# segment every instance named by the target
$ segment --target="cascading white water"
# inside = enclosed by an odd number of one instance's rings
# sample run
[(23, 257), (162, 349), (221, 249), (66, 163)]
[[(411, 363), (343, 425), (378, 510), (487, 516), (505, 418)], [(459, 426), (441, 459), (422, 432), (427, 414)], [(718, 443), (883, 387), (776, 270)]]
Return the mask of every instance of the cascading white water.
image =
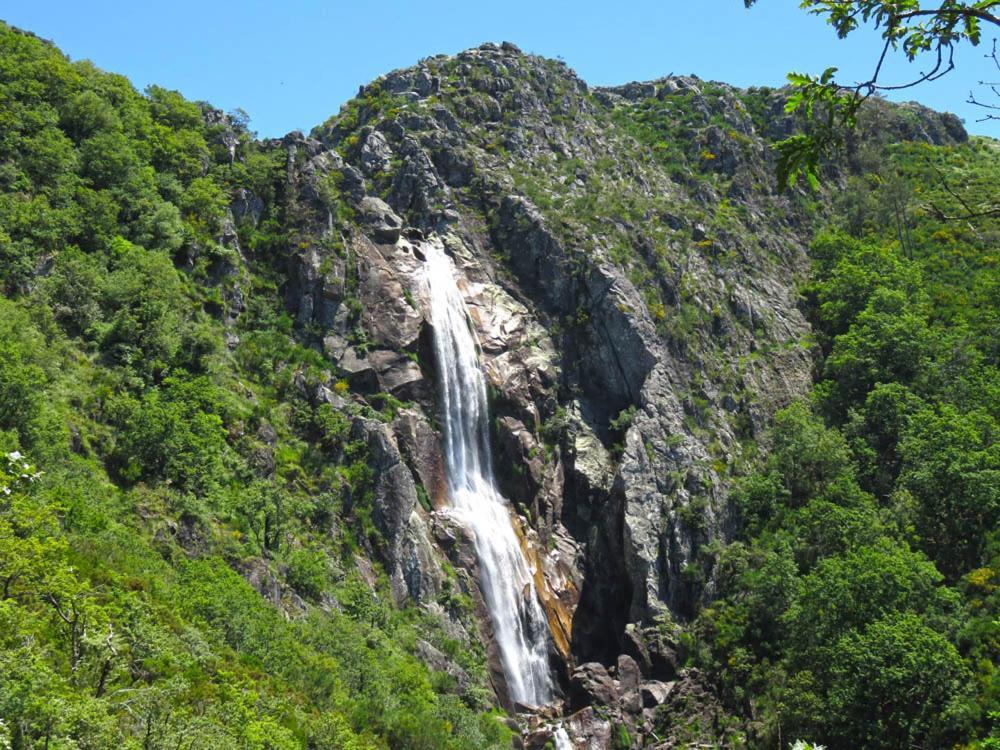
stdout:
[(426, 253), (426, 279), (429, 293), (444, 426), (446, 468), (452, 512), (474, 535), (481, 576), (481, 589), (490, 612), (511, 699), (527, 705), (542, 705), (552, 700), (552, 686), (547, 655), (547, 621), (541, 609), (529, 567), (514, 530), (507, 501), (498, 490), (493, 474), (489, 440), (489, 419), (485, 379), (480, 365), (476, 339), (471, 329), (465, 304), (456, 284), (454, 266), (438, 242), (432, 241), (421, 247)]
[(556, 750), (574, 750), (574, 746), (568, 734), (564, 728), (560, 726), (554, 731), (553, 736)]

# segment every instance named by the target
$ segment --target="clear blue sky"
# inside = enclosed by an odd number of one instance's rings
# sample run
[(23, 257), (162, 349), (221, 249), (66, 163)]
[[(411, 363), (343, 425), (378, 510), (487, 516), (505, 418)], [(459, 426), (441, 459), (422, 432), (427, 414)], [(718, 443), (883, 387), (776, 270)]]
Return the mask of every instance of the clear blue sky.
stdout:
[[(377, 2), (326, 0), (288, 0), (282, 3), (259, 0), (175, 0), (168, 2), (89, 0), (5, 0), (0, 6), (0, 18), (55, 42), (74, 59), (88, 58), (102, 68), (128, 76), (139, 89), (153, 82), (228, 110), (241, 106), (251, 116), (251, 127), (263, 136), (278, 136), (294, 129), (308, 130), (331, 115), (364, 84), (380, 74), (437, 53), (454, 53), (485, 41), (511, 40), (526, 51), (563, 59), (593, 86), (690, 73), (739, 85), (781, 85), (789, 69), (815, 73), (835, 64), (851, 79), (867, 78), (879, 49), (879, 39), (869, 32), (840, 41), (824, 22), (799, 10), (797, 0), (759, 0), (758, 6), (747, 12), (741, 0), (681, 0), (637, 1), (577, 0), (573, 2), (507, 1), (381, 0)], [(896, 98), (911, 99), (960, 115), (970, 131), (1000, 137), (998, 123), (976, 123), (977, 111), (964, 103), (972, 86), (992, 74), (983, 55), (988, 42), (980, 49), (964, 48), (957, 55), (959, 69), (941, 81), (913, 89)], [(902, 78), (920, 68), (898, 64), (888, 71)]]

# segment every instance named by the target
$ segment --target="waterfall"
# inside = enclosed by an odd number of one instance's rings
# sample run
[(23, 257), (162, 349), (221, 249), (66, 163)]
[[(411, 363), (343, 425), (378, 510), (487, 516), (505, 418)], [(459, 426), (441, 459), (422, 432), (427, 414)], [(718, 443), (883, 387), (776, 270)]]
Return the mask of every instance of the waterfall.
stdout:
[(426, 253), (426, 277), (430, 302), (444, 431), (445, 455), (451, 511), (473, 535), (480, 569), (480, 585), (492, 622), (511, 699), (526, 705), (542, 705), (553, 699), (548, 660), (548, 625), (537, 598), (532, 575), (515, 532), (507, 500), (499, 493), (493, 473), (489, 439), (489, 418), (486, 385), (479, 359), (477, 342), (470, 325), (464, 301), (456, 284), (453, 264), (437, 241), (421, 246)]
[(562, 727), (558, 727), (553, 734), (553, 738), (556, 750), (573, 750), (574, 746), (566, 730)]

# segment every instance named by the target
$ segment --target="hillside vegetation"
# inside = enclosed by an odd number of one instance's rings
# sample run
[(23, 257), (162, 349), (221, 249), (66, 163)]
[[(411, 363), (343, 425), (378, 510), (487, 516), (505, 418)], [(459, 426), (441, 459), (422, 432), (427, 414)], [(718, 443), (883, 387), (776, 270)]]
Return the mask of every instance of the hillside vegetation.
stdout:
[[(997, 367), (1000, 299), (996, 221), (942, 223), (921, 205), (957, 210), (939, 176), (945, 173), (969, 191), (989, 189), (997, 180), (996, 143), (982, 139), (967, 146), (934, 149), (914, 143), (891, 146), (871, 172), (851, 180), (834, 207), (839, 215), (812, 245), (813, 273), (801, 292), (817, 339), (816, 383), (807, 400), (776, 415), (772, 450), (761, 469), (741, 480), (734, 495), (744, 532), (719, 556), (719, 598), (705, 606), (697, 620), (690, 645), (696, 659), (717, 677), (728, 700), (754, 719), (761, 738), (809, 736), (835, 747), (950, 747), (989, 734), (977, 747), (996, 747), (1000, 704), (998, 592), (1000, 563), (1000, 379)], [(906, 216), (898, 223), (887, 215), (900, 194)]]
[[(442, 562), (445, 579), (433, 602), (398, 601), (390, 583), (389, 548), (376, 508), (377, 458), (359, 423), (387, 424), (412, 405), (379, 388), (364, 387), (330, 360), (317, 322), (301, 319), (286, 298), (296, 257), (314, 247), (343, 266), (344, 325), (357, 351), (371, 349), (357, 290), (362, 282), (350, 241), (363, 230), (348, 186), (334, 170), (320, 180), (326, 223), (321, 239), (309, 235), (292, 173), (302, 168), (280, 141), (257, 141), (240, 112), (228, 115), (155, 86), (140, 94), (123, 78), (68, 59), (47, 42), (0, 24), (0, 748), (476, 749), (510, 747), (512, 732), (492, 692), (486, 647), (476, 636), (475, 607), (461, 574)], [(668, 101), (587, 94), (582, 100), (609, 139), (650, 170), (623, 174), (616, 165), (530, 158), (515, 117), (483, 132), (482, 152), (509, 163), (509, 191), (532, 204), (579, 255), (559, 262), (583, 267), (587, 254), (609, 258), (642, 293), (651, 330), (695, 368), (726, 383), (793, 348), (813, 367), (811, 390), (764, 424), (750, 393), (729, 416), (716, 416), (694, 376), (684, 400), (684, 429), (711, 447), (696, 463), (725, 487), (730, 534), (704, 535), (710, 500), (695, 494), (677, 512), (696, 543), (668, 611), (632, 607), (677, 640), (681, 666), (699, 669), (725, 714), (710, 727), (661, 705), (652, 721), (658, 734), (729, 747), (779, 747), (799, 737), (835, 748), (1000, 748), (1000, 220), (944, 221), (929, 206), (956, 212), (955, 191), (993, 190), (1000, 181), (1000, 149), (988, 138), (941, 146), (867, 135), (820, 193), (778, 197), (761, 166), (754, 182), (724, 161), (759, 158), (753, 140), (716, 115), (691, 115), (694, 98), (682, 91)], [(675, 269), (703, 253), (719, 278), (786, 262), (770, 239), (792, 230), (809, 235), (809, 263), (792, 292), (812, 332), (765, 338), (772, 321), (711, 308), (714, 285)], [(315, 133), (350, 159), (375, 126), (406, 118), (408, 103), (372, 88)], [(624, 443), (636, 406), (608, 392), (608, 461), (663, 446)], [(531, 459), (558, 461), (568, 438), (567, 398), (545, 415)], [(604, 605), (581, 604), (580, 633), (625, 625), (628, 603), (623, 594)], [(741, 91), (740, 109), (766, 134), (775, 91)], [(440, 100), (474, 123), (479, 100), (450, 91), (446, 66)], [(547, 317), (553, 335), (589, 324), (582, 308)], [(389, 160), (370, 183), (387, 198), (404, 183)], [(553, 106), (558, 126), (572, 132), (576, 111)], [(714, 107), (731, 100), (705, 86)], [(625, 730), (615, 747), (639, 747)], [(604, 621), (588, 625), (586, 615), (612, 611)], [(605, 646), (573, 643), (590, 656)], [(575, 103), (570, 86), (552, 97)]]
[[(5, 26), (0, 31), (0, 286), (0, 590), (0, 748), (200, 747), (475, 748), (506, 745), (507, 730), (490, 715), (483, 683), (458, 697), (447, 675), (430, 673), (412, 654), (418, 637), (461, 659), (472, 674), (483, 673), (482, 656), (455, 641), (415, 610), (396, 611), (376, 575), (364, 581), (354, 560), (358, 547), (373, 544), (366, 446), (351, 440), (345, 415), (309, 405), (298, 382), (325, 367), (318, 354), (295, 343), (273, 281), (264, 272), (252, 279), (236, 347), (228, 345), (223, 324), (227, 275), (235, 251), (218, 240), (232, 191), (245, 186), (269, 201), (269, 217), (247, 243), (262, 255), (281, 245), (280, 202), (274, 192), (283, 165), (241, 129), (234, 131), (216, 113), (155, 86), (139, 95), (124, 78), (71, 62), (48, 44)], [(291, 621), (246, 582), (255, 574), (277, 596), (294, 597)]]

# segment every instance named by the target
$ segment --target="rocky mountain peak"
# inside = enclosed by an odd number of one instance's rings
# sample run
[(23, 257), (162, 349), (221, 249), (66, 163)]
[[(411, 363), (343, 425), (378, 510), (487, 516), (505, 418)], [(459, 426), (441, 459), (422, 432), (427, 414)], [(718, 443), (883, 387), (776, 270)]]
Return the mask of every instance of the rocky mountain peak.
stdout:
[[(553, 584), (545, 596), (553, 622), (568, 623), (569, 660), (611, 659), (619, 652), (627, 625), (686, 618), (712, 584), (711, 544), (730, 533), (726, 499), (730, 478), (775, 412), (810, 385), (811, 355), (794, 287), (806, 269), (811, 205), (807, 197), (777, 192), (769, 143), (798, 127), (783, 111), (783, 90), (741, 89), (684, 75), (593, 90), (563, 63), (528, 54), (506, 43), (485, 45), (450, 56), (434, 56), (376, 79), (304, 141), (287, 144), (304, 236), (344, 235), (361, 281), (356, 291), (346, 290), (347, 263), (312, 246), (303, 252), (286, 294), (301, 325), (324, 329), (323, 346), (334, 362), (362, 387), (417, 398), (429, 430), (436, 420), (430, 369), (407, 358), (426, 351), (427, 321), (424, 312), (399, 308), (401, 293), (419, 300), (419, 242), (432, 235), (442, 241), (462, 271), (495, 395), (496, 441), (501, 482), (541, 544), (560, 554), (539, 557)], [(966, 137), (948, 116), (878, 102), (869, 107), (865, 138), (889, 132), (946, 144)], [(352, 325), (364, 331), (365, 351), (350, 343)], [(345, 312), (346, 296), (361, 298), (357, 318)], [(315, 270), (326, 261), (336, 269), (324, 277)]]
[[(421, 413), (434, 424), (433, 384), (402, 387), (432, 373), (423, 362), (417, 371), (404, 353), (420, 351), (427, 320), (389, 310), (402, 290), (419, 300), (418, 266), (412, 265), (422, 237), (440, 237), (463, 273), (495, 397), (498, 463), (505, 490), (549, 554), (538, 555), (551, 584), (545, 591), (552, 622), (567, 623), (568, 660), (615, 657), (627, 624), (686, 617), (712, 575), (701, 548), (724, 535), (729, 467), (740, 461), (742, 441), (756, 436), (773, 411), (809, 385), (809, 356), (799, 342), (807, 331), (791, 290), (806, 261), (794, 203), (772, 190), (766, 142), (758, 133), (747, 92), (683, 77), (593, 91), (562, 63), (522, 53), (511, 45), (486, 45), (449, 57), (434, 57), (376, 80), (295, 150), (293, 180), (301, 184), (303, 231), (317, 237), (329, 232), (336, 205), (346, 204), (353, 219), (342, 225), (359, 268), (360, 319), (369, 351), (350, 346), (343, 271), (318, 276), (323, 253), (307, 249), (287, 295), (301, 324), (321, 326), (325, 350), (360, 386), (422, 396)], [(764, 362), (751, 356), (762, 346), (782, 352)]]

